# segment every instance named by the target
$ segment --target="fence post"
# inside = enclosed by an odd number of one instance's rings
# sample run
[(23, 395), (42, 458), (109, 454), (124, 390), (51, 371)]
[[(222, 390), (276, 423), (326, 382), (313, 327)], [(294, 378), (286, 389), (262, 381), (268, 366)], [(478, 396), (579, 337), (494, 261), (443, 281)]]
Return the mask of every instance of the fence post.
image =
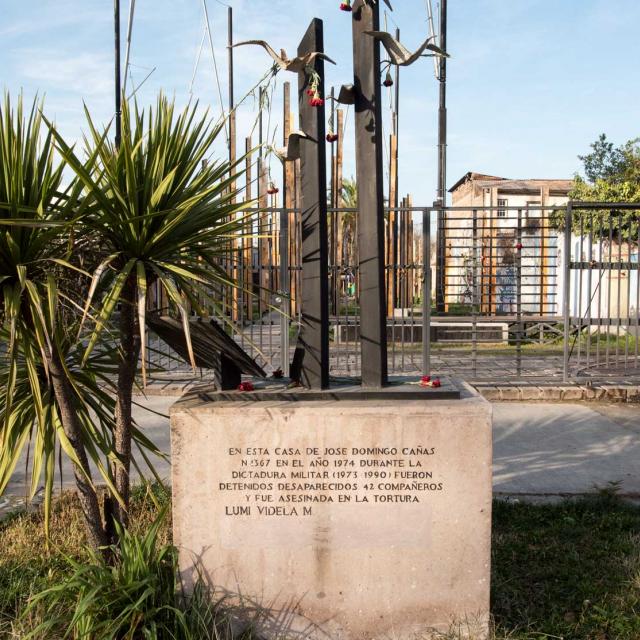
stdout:
[(516, 274), (516, 314), (517, 318), (516, 359), (516, 372), (519, 379), (522, 374), (522, 340), (524, 332), (524, 326), (522, 320), (522, 252), (523, 248), (522, 239), (522, 209), (518, 209), (517, 228)]
[(571, 274), (571, 240), (572, 218), (572, 204), (569, 200), (565, 213), (564, 235), (564, 249), (563, 253), (564, 267), (563, 315), (564, 319), (564, 325), (563, 329), (564, 333), (563, 348), (563, 382), (567, 383), (569, 380), (569, 359), (570, 353), (569, 349), (570, 333), (570, 294), (571, 286), (570, 282)]
[(422, 216), (423, 260), (423, 283), (422, 306), (422, 349), (423, 365), (422, 367), (423, 375), (430, 375), (431, 371), (430, 352), (431, 354), (431, 243), (431, 210), (425, 209)]

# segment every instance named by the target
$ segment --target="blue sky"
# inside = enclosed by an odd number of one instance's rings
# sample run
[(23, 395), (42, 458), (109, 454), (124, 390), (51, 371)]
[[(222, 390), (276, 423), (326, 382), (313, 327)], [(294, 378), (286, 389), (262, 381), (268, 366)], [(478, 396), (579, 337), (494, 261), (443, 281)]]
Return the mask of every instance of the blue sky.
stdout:
[[(640, 40), (637, 36), (640, 13), (639, 0), (449, 0), (449, 182), (449, 186), (469, 169), (514, 178), (566, 178), (579, 169), (578, 155), (603, 131), (617, 144), (640, 135)], [(46, 109), (69, 139), (79, 138), (84, 122), (83, 99), (97, 119), (107, 122), (112, 113), (112, 3), (108, 0), (0, 0), (0, 83), (13, 94), (22, 89), (29, 100), (35, 93), (46, 94)], [(137, 0), (131, 57), (134, 81), (139, 82), (151, 67), (157, 69), (137, 94), (141, 103), (149, 104), (161, 88), (182, 104), (186, 102), (203, 29), (202, 0)], [(338, 10), (339, 0), (229, 0), (235, 11), (235, 39), (260, 38), (293, 52), (310, 19), (315, 16), (325, 19), (326, 52), (339, 63), (329, 67), (328, 85), (349, 82), (351, 73), (350, 16)], [(400, 190), (413, 193), (415, 204), (431, 203), (435, 197), (437, 89), (431, 60), (423, 60), (401, 73)], [(390, 30), (398, 26), (409, 49), (420, 42), (427, 31), (425, 0), (396, 0), (387, 21)], [(269, 59), (261, 50), (247, 47), (236, 50), (236, 95), (243, 95), (269, 67)], [(219, 115), (220, 107), (209, 49), (204, 49), (192, 93)], [(216, 53), (224, 86), (226, 75), (226, 7), (216, 0), (208, 0)], [(239, 117), (239, 140), (247, 134), (256, 110), (252, 100), (248, 100)], [(271, 133), (280, 118), (281, 76), (274, 94)], [(346, 144), (346, 174), (353, 173), (351, 134)], [(122, 30), (126, 31), (128, 0), (122, 0)]]

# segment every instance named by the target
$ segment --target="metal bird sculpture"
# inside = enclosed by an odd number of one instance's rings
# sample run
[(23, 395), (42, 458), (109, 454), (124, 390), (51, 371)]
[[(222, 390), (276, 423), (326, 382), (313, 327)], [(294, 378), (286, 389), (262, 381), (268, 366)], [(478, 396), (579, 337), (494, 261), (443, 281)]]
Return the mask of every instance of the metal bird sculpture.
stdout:
[(289, 134), (286, 147), (278, 148), (271, 145), (269, 148), (279, 160), (283, 162), (296, 160), (300, 158), (300, 141), (304, 139), (317, 142), (313, 137), (300, 130), (295, 130)]
[(279, 55), (265, 40), (249, 40), (234, 44), (234, 47), (249, 45), (256, 45), (264, 48), (274, 61), (277, 66), (282, 70), (297, 73), (303, 71), (314, 62), (317, 57), (321, 58), (333, 64), (337, 64), (325, 54), (320, 52), (312, 52), (308, 53), (303, 56), (298, 56), (292, 59), (289, 58), (285, 50), (281, 49)]
[(434, 39), (432, 35), (422, 43), (415, 52), (411, 52), (404, 47), (397, 39), (387, 32), (377, 31), (366, 31), (365, 33), (380, 41), (387, 53), (391, 64), (399, 66), (408, 66), (412, 64), (421, 57), (425, 57), (424, 50), (432, 51), (434, 55), (440, 57), (450, 57), (447, 53), (439, 47), (431, 42)]

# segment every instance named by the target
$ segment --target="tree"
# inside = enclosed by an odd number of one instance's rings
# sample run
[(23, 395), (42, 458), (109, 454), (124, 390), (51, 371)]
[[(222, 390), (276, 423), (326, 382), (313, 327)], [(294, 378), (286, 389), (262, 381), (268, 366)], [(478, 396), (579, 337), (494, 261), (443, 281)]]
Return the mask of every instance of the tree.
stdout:
[[(579, 174), (575, 175), (573, 188), (569, 195), (572, 200), (598, 202), (640, 202), (640, 139), (630, 140), (618, 148), (608, 141), (605, 134), (601, 135), (591, 146), (591, 153), (579, 157), (583, 164), (584, 177)], [(591, 232), (600, 235), (608, 235), (610, 231), (616, 238), (638, 241), (638, 211), (608, 210), (594, 210), (590, 215), (576, 216), (573, 222), (573, 231), (585, 233)], [(564, 225), (564, 211), (558, 210), (551, 217), (552, 224), (561, 229)]]
[[(188, 338), (190, 310), (202, 313), (201, 301), (215, 307), (220, 285), (233, 285), (218, 260), (227, 251), (233, 234), (245, 224), (235, 214), (247, 204), (232, 204), (231, 185), (237, 177), (228, 162), (204, 162), (223, 126), (214, 124), (193, 105), (176, 116), (173, 105), (163, 98), (147, 114), (124, 107), (122, 144), (118, 150), (108, 141), (108, 129), (99, 134), (88, 113), (89, 134), (85, 141), (86, 155), (82, 160), (41, 113), (42, 105), (35, 102), (26, 117), (20, 99), (15, 113), (7, 96), (0, 111), (0, 331), (8, 347), (0, 352), (0, 494), (6, 487), (22, 453), (28, 445), (32, 462), (31, 494), (35, 493), (44, 474), (45, 498), (45, 531), (48, 527), (57, 449), (65, 452), (71, 460), (91, 546), (105, 549), (113, 540), (113, 520), (127, 522), (132, 445), (159, 455), (158, 451), (137, 429), (131, 417), (132, 393), (144, 348), (148, 293), (156, 282), (167, 294), (172, 311), (182, 316)], [(103, 515), (91, 465), (95, 466), (113, 499), (104, 504), (115, 506)]]
[(606, 138), (606, 134), (602, 133), (596, 141), (590, 145), (592, 152), (583, 156), (577, 156), (583, 164), (584, 173), (588, 182), (593, 185), (599, 180), (607, 180), (616, 181), (624, 172), (627, 160), (624, 148), (616, 147)]
[(85, 154), (95, 160), (89, 167), (53, 128), (59, 152), (76, 174), (84, 189), (82, 236), (92, 242), (100, 256), (100, 262), (94, 272), (84, 311), (96, 317), (84, 356), (86, 363), (96, 347), (107, 337), (119, 302), (120, 308), (116, 331), (120, 355), (117, 372), (113, 472), (119, 503), (116, 507), (116, 519), (126, 527), (129, 500), (132, 432), (132, 394), (141, 360), (143, 381), (146, 377), (146, 310), (152, 285), (158, 285), (166, 295), (172, 310), (182, 318), (187, 345), (195, 368), (189, 330), (189, 313), (208, 314), (204, 304), (215, 306), (220, 303), (214, 292), (234, 284), (220, 265), (220, 259), (228, 255), (234, 234), (251, 223), (248, 213), (238, 221), (238, 213), (246, 209), (246, 202), (234, 203), (237, 194), (231, 190), (238, 177), (234, 169), (245, 160), (241, 157), (233, 167), (227, 162), (206, 162), (223, 127), (223, 123), (212, 125), (206, 112), (200, 116), (196, 103), (177, 115), (173, 104), (161, 95), (154, 107), (142, 112), (123, 101), (122, 140), (118, 149), (109, 139), (106, 131), (99, 131), (87, 112), (89, 135), (85, 141)]
[[(341, 264), (345, 264), (353, 266), (355, 263), (356, 222), (358, 213), (351, 211), (340, 213), (340, 223), (342, 227), (342, 257)], [(340, 196), (340, 207), (353, 209), (357, 208), (357, 187), (355, 179), (343, 179)]]
[(0, 112), (0, 295), (0, 330), (8, 345), (0, 355), (0, 492), (4, 492), (26, 443), (31, 443), (32, 474), (31, 495), (35, 494), (43, 472), (45, 480), (45, 531), (48, 531), (56, 452), (59, 447), (72, 459), (77, 487), (91, 542), (97, 547), (109, 543), (101, 522), (100, 505), (89, 462), (94, 462), (105, 482), (113, 488), (111, 477), (102, 460), (111, 450), (112, 401), (100, 383), (108, 378), (109, 361), (99, 349), (85, 368), (80, 368), (78, 323), (74, 321), (78, 287), (89, 275), (77, 264), (82, 248), (74, 242), (74, 230), (82, 214), (81, 185), (75, 181), (63, 186), (65, 162), (56, 161), (52, 132), (43, 137), (42, 105), (35, 101), (27, 118), (20, 97), (15, 110), (6, 94)]

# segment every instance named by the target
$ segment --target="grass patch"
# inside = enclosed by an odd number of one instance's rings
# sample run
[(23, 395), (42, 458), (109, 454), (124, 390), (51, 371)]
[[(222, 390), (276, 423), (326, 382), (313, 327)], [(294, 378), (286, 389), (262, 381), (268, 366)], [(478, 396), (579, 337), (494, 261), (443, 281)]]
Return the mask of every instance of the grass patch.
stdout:
[[(53, 585), (71, 572), (65, 556), (81, 561), (87, 561), (89, 557), (83, 520), (77, 499), (70, 493), (65, 493), (53, 503), (50, 528), (51, 535), (48, 547), (43, 532), (43, 511), (14, 514), (0, 523), (0, 639), (21, 637), (11, 631), (12, 624), (24, 609), (31, 595)], [(144, 487), (136, 487), (133, 491), (131, 506), (131, 533), (143, 533), (151, 526), (158, 514), (156, 505)], [(170, 512), (163, 522), (157, 539), (161, 545), (171, 541), (171, 523)], [(158, 487), (153, 487), (154, 497), (161, 507), (170, 501), (169, 493)]]
[[(640, 636), (640, 508), (626, 503), (611, 495), (551, 505), (509, 504), (499, 500), (494, 503), (493, 534), (492, 612), (495, 623), (495, 640), (540, 640), (544, 638), (571, 640), (637, 640)], [(42, 531), (42, 515), (38, 513), (16, 515), (0, 524), (0, 639), (19, 638), (11, 630), (12, 623), (25, 606), (30, 596), (68, 576), (69, 568), (62, 555), (68, 555), (80, 561), (88, 559), (82, 521), (76, 500), (69, 493), (56, 502), (52, 517), (52, 541), (47, 552)], [(138, 533), (146, 531), (157, 516), (158, 509), (144, 489), (136, 488), (132, 502), (131, 530)], [(160, 543), (171, 542), (170, 521), (167, 517), (159, 534)], [(161, 489), (153, 489), (160, 505), (168, 503), (169, 496)]]
[(539, 505), (494, 503), (492, 610), (496, 625), (496, 637), (514, 640), (539, 640), (543, 638), (562, 638), (567, 640), (637, 640), (640, 636), (640, 508), (625, 503), (615, 497), (607, 495), (575, 501), (566, 501), (556, 505)]

